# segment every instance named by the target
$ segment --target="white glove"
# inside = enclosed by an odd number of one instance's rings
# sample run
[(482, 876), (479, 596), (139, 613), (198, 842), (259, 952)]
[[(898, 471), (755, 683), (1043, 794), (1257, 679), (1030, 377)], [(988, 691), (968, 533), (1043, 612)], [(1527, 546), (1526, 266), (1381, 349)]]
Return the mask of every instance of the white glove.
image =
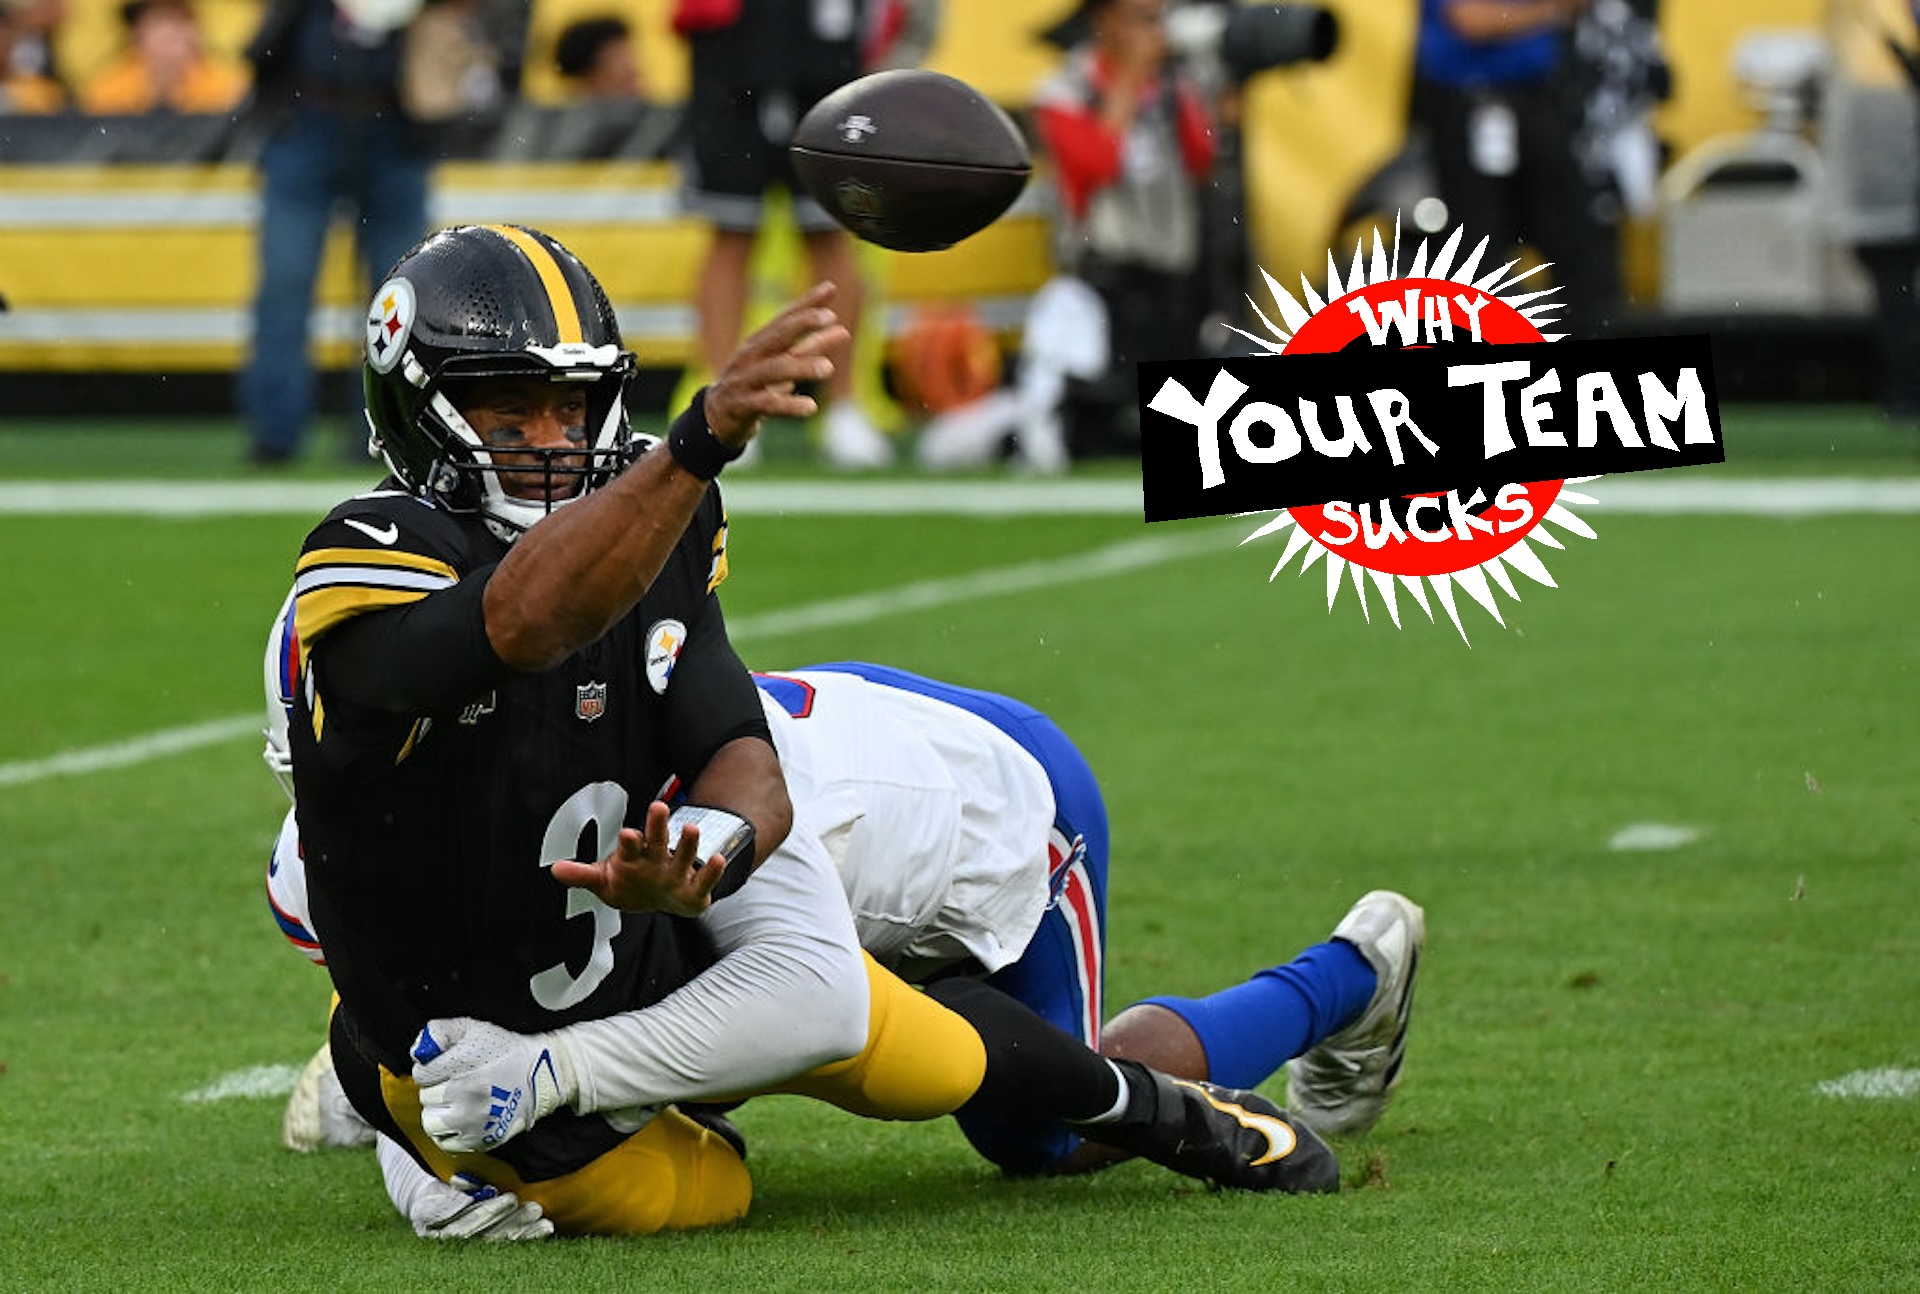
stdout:
[[(421, 1212), (436, 1213), (450, 1209), (434, 1221), (417, 1215), (412, 1220), (416, 1234), (427, 1239), (477, 1239), (507, 1241), (543, 1239), (554, 1234), (554, 1223), (544, 1216), (540, 1206), (463, 1175), (455, 1177), (456, 1185), (439, 1184), (444, 1194), (420, 1198)], [(458, 1184), (473, 1183), (471, 1189), (461, 1190)]]
[(423, 1128), (440, 1148), (452, 1154), (490, 1150), (531, 1128), (541, 1118), (576, 1099), (577, 1087), (571, 1058), (555, 1034), (522, 1035), (474, 1018), (434, 1019), (420, 1033), (412, 1050), (413, 1074), (421, 1099)]
[(456, 1175), (452, 1185), (432, 1175), (392, 1139), (383, 1135), (376, 1138), (376, 1152), (389, 1198), (422, 1239), (459, 1239), (472, 1238), (508, 1240), (542, 1239), (554, 1234), (555, 1228), (536, 1203), (522, 1201), (465, 1174)]

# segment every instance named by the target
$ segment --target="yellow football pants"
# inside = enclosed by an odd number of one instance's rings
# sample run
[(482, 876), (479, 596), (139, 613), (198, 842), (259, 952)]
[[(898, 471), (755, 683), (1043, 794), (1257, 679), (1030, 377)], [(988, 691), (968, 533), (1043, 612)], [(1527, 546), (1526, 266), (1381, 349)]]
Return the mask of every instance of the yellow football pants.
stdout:
[[(390, 1114), (429, 1167), (445, 1181), (463, 1172), (539, 1204), (561, 1234), (633, 1235), (714, 1225), (742, 1218), (751, 1200), (751, 1180), (744, 1163), (725, 1139), (673, 1110), (665, 1112), (613, 1149), (569, 1174), (527, 1183), (505, 1162), (486, 1154), (447, 1155), (421, 1128), (418, 1092), (411, 1078), (381, 1069), (383, 1095)], [(864, 956), (870, 991), (868, 1044), (856, 1057), (815, 1069), (765, 1091), (812, 1096), (864, 1117), (921, 1121), (954, 1112), (976, 1091), (985, 1074), (986, 1050), (971, 1025)]]

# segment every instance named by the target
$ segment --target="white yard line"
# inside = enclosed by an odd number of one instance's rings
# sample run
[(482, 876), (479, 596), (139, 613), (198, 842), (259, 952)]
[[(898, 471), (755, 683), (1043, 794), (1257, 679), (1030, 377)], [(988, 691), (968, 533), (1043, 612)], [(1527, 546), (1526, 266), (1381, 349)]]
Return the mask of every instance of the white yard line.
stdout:
[[(764, 481), (747, 478), (726, 483), (727, 506), (734, 515), (948, 515), (981, 517), (1063, 515), (1141, 516), (1141, 486), (1134, 479), (1004, 480)], [(1800, 516), (1847, 514), (1909, 514), (1920, 512), (1920, 477), (1695, 479), (1681, 473), (1643, 473), (1606, 478), (1578, 488), (1599, 499), (1598, 511), (1626, 514)], [(114, 515), (186, 518), (231, 515), (294, 515), (317, 518), (371, 480), (301, 482), (192, 482), (121, 481), (0, 483), (0, 516)]]
[(1039, 560), (938, 579), (921, 581), (874, 593), (854, 595), (796, 607), (746, 615), (729, 620), (729, 636), (744, 641), (867, 622), (900, 613), (1072, 583), (1076, 581), (1132, 571), (1208, 552), (1229, 553), (1237, 538), (1237, 530), (1231, 533), (1216, 524), (1201, 530), (1193, 529), (1130, 540), (1071, 556)]
[[(1140, 569), (1209, 552), (1224, 553), (1232, 550), (1236, 535), (1217, 525), (1126, 541), (1074, 555), (1039, 560), (902, 585), (892, 589), (741, 616), (729, 621), (729, 635), (738, 642), (772, 638), (816, 629), (865, 623), (897, 614), (1048, 587)], [(263, 732), (263, 715), (256, 712), (152, 733), (117, 743), (65, 752), (45, 758), (0, 765), (0, 788), (127, 766)]]
[(1822, 1081), (1815, 1087), (1818, 1094), (1829, 1098), (1878, 1100), (1905, 1099), (1920, 1095), (1920, 1069), (1883, 1067), (1875, 1069), (1855, 1071), (1840, 1078)]
[[(731, 515), (890, 515), (913, 514), (974, 516), (1061, 515), (1143, 515), (1141, 486), (1128, 480), (881, 481), (764, 481), (728, 480), (723, 488)], [(372, 486), (372, 479), (305, 482), (82, 481), (0, 483), (0, 516), (117, 515), (185, 518), (232, 515), (300, 515), (317, 519), (343, 499)]]
[(291, 1092), (301, 1073), (301, 1066), (278, 1064), (254, 1066), (222, 1074), (205, 1086), (182, 1093), (180, 1098), (183, 1102), (192, 1104), (238, 1099), (254, 1099), (284, 1096)]
[(137, 764), (168, 755), (233, 740), (248, 733), (260, 738), (264, 728), (264, 713), (252, 713), (155, 732), (116, 743), (65, 752), (37, 760), (0, 764), (0, 787), (26, 784), (61, 776), (84, 774)]
[(1694, 826), (1646, 822), (1637, 822), (1625, 826), (1610, 837), (1606, 848), (1616, 852), (1662, 851), (1681, 848), (1699, 841), (1703, 833), (1700, 828)]
[(1848, 514), (1911, 514), (1920, 511), (1920, 477), (1851, 478), (1691, 479), (1683, 473), (1637, 473), (1606, 478), (1573, 488), (1590, 493), (1598, 500), (1597, 511), (1649, 515), (1735, 515), (1785, 518)]

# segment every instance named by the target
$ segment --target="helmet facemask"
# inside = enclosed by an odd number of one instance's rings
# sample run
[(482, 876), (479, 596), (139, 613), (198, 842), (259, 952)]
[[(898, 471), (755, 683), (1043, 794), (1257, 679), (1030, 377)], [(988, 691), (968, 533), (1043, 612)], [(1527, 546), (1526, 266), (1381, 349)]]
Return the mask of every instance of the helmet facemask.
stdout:
[[(430, 388), (419, 415), (424, 429), (442, 448), (426, 475), (427, 487), (442, 506), (461, 511), (479, 511), (495, 536), (508, 543), (551, 512), (603, 486), (627, 464), (631, 435), (622, 398), (632, 356), (616, 347), (572, 345), (448, 364)], [(507, 448), (490, 445), (459, 408), (469, 384), (489, 378), (530, 379), (562, 388), (577, 385), (585, 395), (584, 439), (577, 445)]]

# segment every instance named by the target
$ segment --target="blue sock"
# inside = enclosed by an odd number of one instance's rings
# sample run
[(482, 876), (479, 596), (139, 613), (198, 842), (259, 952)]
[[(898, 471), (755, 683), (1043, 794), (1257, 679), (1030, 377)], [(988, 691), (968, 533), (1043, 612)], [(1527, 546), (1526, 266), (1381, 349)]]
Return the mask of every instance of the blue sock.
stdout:
[(1259, 971), (1247, 981), (1201, 999), (1157, 996), (1146, 1001), (1176, 1012), (1195, 1030), (1209, 1060), (1209, 1081), (1233, 1088), (1255, 1088), (1292, 1059), (1358, 1017), (1373, 996), (1378, 976), (1355, 946), (1336, 940), (1312, 946), (1288, 963)]

